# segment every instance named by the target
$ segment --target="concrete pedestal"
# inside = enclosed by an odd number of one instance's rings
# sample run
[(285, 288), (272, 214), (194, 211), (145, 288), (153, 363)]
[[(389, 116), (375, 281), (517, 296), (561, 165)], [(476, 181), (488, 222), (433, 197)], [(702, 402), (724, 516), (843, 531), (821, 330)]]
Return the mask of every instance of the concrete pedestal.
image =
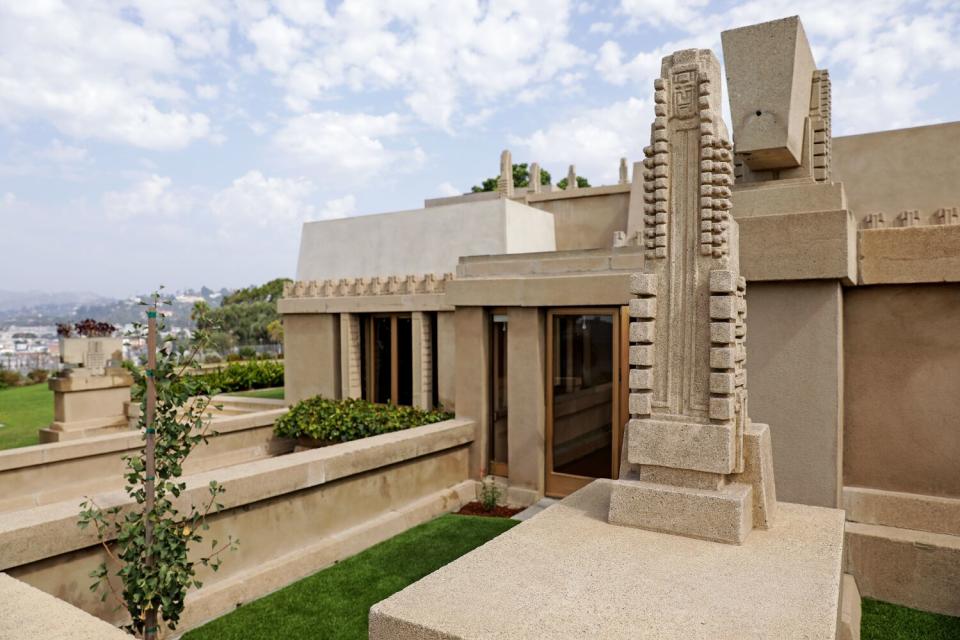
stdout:
[(499, 638), (710, 639), (784, 638), (837, 639), (841, 590), (844, 513), (839, 510), (782, 503), (772, 529), (751, 531), (742, 545), (736, 546), (608, 524), (611, 481), (597, 480), (544, 512), (371, 608), (370, 640)]
[(48, 382), (49, 387), (54, 393), (54, 422), (48, 427), (39, 430), (40, 443), (49, 443), (107, 434), (128, 428), (126, 404), (130, 402), (133, 380), (129, 372), (120, 368), (107, 368), (102, 375), (95, 375), (83, 369), (73, 370)]

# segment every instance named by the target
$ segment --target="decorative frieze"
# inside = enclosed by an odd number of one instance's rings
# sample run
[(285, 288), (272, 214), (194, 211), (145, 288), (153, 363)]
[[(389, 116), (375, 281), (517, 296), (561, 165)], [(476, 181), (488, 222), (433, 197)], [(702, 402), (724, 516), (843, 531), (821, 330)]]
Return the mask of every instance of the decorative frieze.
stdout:
[(868, 214), (862, 219), (861, 226), (865, 229), (877, 229), (886, 227), (886, 223), (883, 212), (877, 212)]
[(454, 278), (453, 272), (440, 275), (434, 274), (380, 277), (366, 278), (343, 278), (335, 280), (309, 281), (286, 282), (283, 289), (283, 298), (316, 298), (389, 295), (424, 294), (439, 294), (445, 291), (446, 284)]
[(942, 208), (937, 210), (934, 215), (934, 218), (937, 224), (944, 225), (955, 225), (960, 224), (960, 211), (958, 211), (958, 207), (954, 207), (950, 208)]
[(897, 226), (902, 227), (920, 226), (921, 224), (919, 210), (904, 210), (899, 213), (897, 217)]
[(831, 126), (831, 83), (828, 70), (824, 69), (814, 71), (813, 76), (810, 106), (810, 128), (813, 146), (813, 171), (814, 179), (819, 182), (829, 182), (831, 178), (830, 164), (832, 139)]

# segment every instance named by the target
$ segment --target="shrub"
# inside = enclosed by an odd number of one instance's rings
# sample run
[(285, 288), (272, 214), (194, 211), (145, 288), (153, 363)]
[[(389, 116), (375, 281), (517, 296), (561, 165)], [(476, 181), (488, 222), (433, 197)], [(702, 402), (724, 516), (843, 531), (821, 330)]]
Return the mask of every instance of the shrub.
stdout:
[(378, 404), (360, 399), (331, 400), (318, 396), (300, 402), (292, 407), (289, 412), (279, 418), (275, 426), (275, 434), (281, 437), (310, 437), (324, 444), (334, 444), (438, 422), (452, 418), (452, 414), (442, 411), (426, 411), (412, 407)]
[(0, 368), (0, 389), (18, 386), (23, 382), (21, 376), (18, 371), (4, 369)]
[(253, 347), (246, 346), (238, 348), (238, 353), (242, 359), (247, 360), (256, 359), (257, 355), (256, 351)]
[(494, 510), (498, 504), (501, 495), (501, 491), (492, 477), (486, 476), (479, 486), (477, 491), (478, 495), (478, 500), (485, 511), (490, 512)]
[(228, 364), (225, 368), (196, 376), (203, 384), (206, 393), (212, 394), (284, 386), (284, 366), (282, 362), (270, 361), (235, 362)]
[(45, 382), (49, 376), (49, 372), (45, 369), (36, 368), (30, 371), (27, 375), (28, 379), (33, 383), (36, 384)]
[(229, 362), (239, 362), (243, 360), (242, 356), (238, 354), (231, 353), (226, 356), (226, 361)]
[(206, 365), (207, 364), (219, 363), (223, 361), (222, 357), (218, 354), (214, 353), (210, 353), (205, 355), (203, 361)]

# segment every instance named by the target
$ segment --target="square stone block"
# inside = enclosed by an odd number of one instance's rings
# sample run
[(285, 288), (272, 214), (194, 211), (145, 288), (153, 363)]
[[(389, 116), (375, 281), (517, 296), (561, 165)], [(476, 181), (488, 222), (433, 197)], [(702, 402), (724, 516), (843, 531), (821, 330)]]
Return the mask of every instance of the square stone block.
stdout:
[(628, 424), (628, 462), (635, 464), (645, 464), (727, 474), (734, 470), (735, 454), (735, 444), (733, 426), (728, 424), (704, 424), (646, 419), (632, 419)]
[(717, 490), (688, 488), (630, 480), (616, 480), (611, 487), (609, 518), (610, 523), (719, 542), (741, 544), (752, 529), (752, 489), (749, 485), (737, 484), (726, 485)]

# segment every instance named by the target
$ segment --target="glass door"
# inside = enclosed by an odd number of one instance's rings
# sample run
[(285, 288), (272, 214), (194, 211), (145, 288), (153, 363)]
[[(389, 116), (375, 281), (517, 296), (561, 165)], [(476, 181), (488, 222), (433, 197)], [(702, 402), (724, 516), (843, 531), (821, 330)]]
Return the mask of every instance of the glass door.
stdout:
[(616, 478), (619, 465), (619, 447), (622, 430), (621, 417), (621, 317), (619, 308), (554, 309), (548, 313), (547, 412), (546, 491), (548, 495), (559, 496), (567, 495), (596, 478)]
[(507, 350), (508, 330), (507, 313), (496, 310), (491, 314), (490, 349), (490, 370), (491, 374), (490, 385), (490, 402), (489, 457), (489, 474), (507, 477), (508, 473), (508, 415), (507, 392), (508, 388), (507, 367)]

